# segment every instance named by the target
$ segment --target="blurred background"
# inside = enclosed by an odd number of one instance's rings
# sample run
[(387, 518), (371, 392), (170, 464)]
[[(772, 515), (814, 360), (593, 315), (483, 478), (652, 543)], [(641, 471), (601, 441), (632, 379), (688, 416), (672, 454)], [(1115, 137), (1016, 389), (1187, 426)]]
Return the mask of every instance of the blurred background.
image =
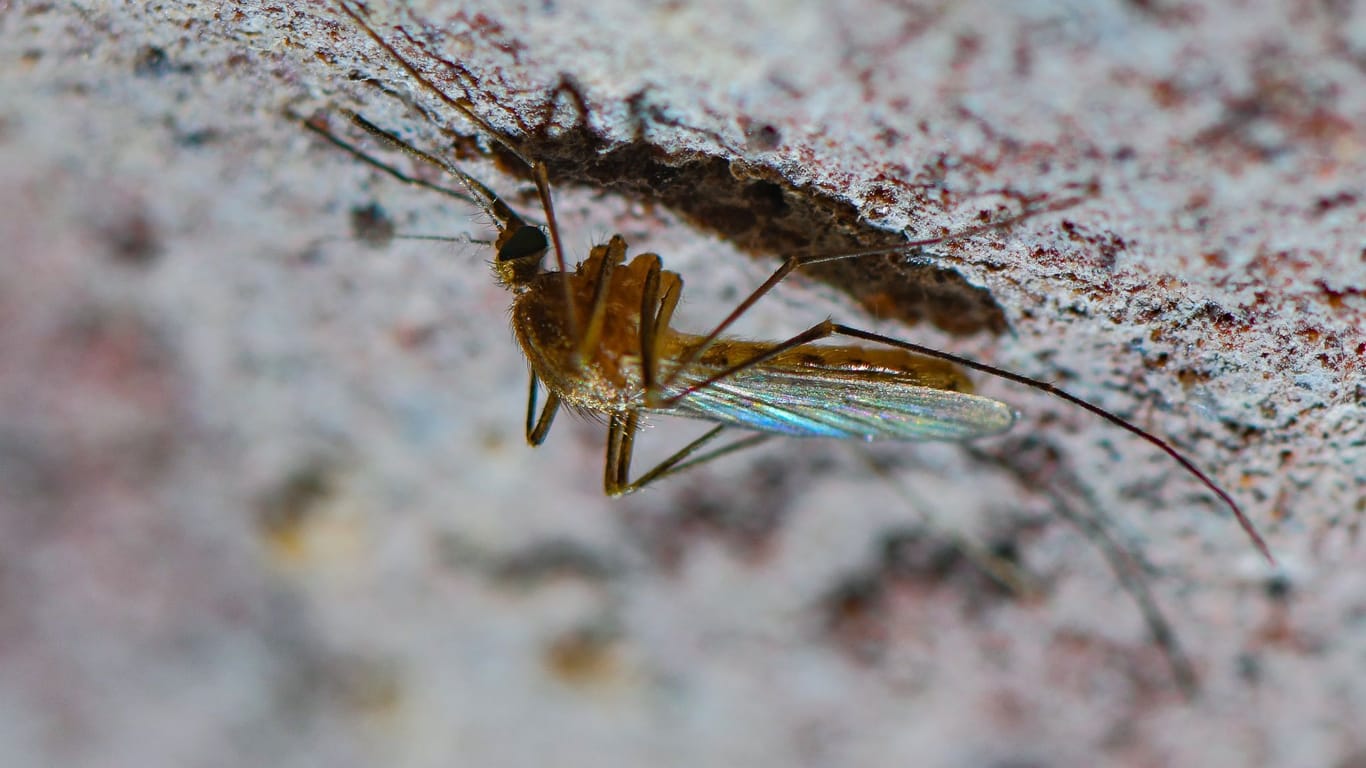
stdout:
[[(1267, 566), (1210, 494), (1148, 446), (1040, 394), (982, 381), (1023, 415), (1012, 434), (972, 445), (858, 446), (781, 440), (617, 501), (602, 498), (603, 425), (563, 413), (544, 447), (524, 445), (526, 371), (482, 245), (396, 239), (394, 233), (488, 239), (488, 223), (459, 202), (393, 182), (301, 128), (314, 115), (347, 136), (344, 108), (459, 160), (533, 219), (542, 218), (527, 179), (328, 2), (190, 2), (159, 6), (85, 0), (59, 4), (0, 0), (0, 757), (4, 765), (928, 765), (1366, 765), (1366, 556), (1359, 541), (1366, 453), (1363, 315), (1366, 305), (1366, 13), (1350, 2), (959, 2), (369, 3), (370, 19), (438, 83), (553, 163), (559, 219), (573, 254), (617, 231), (686, 278), (680, 327), (702, 330), (721, 318), (789, 252), (949, 232), (994, 215), (1099, 189), (1074, 207), (928, 253), (791, 282), (745, 320), (744, 334), (778, 339), (830, 316), (1057, 381), (1171, 439), (1232, 493), (1268, 536), (1279, 565)], [(702, 429), (661, 420), (642, 436), (641, 468)]]

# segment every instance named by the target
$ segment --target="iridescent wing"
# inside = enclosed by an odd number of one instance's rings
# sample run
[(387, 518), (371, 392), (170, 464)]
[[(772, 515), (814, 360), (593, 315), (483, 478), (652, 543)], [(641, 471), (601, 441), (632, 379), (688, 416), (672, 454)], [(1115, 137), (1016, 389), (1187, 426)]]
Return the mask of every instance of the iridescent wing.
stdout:
[[(758, 365), (693, 391), (672, 407), (658, 412), (707, 420), (746, 429), (800, 437), (822, 437), (914, 441), (934, 440), (959, 441), (1001, 433), (1011, 428), (1016, 415), (1006, 403), (976, 395), (927, 387), (912, 382), (914, 377), (894, 372)], [(701, 382), (720, 371), (693, 365), (674, 385), (676, 392)]]

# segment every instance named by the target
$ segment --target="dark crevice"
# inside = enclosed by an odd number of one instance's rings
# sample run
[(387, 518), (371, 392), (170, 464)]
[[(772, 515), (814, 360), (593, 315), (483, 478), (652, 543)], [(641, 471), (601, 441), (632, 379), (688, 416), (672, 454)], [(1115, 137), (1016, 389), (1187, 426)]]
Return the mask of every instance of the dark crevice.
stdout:
[[(700, 230), (711, 232), (751, 254), (780, 258), (795, 254), (834, 254), (898, 245), (905, 237), (866, 225), (854, 206), (813, 189), (795, 187), (773, 168), (698, 154), (671, 156), (643, 139), (604, 149), (599, 138), (581, 127), (551, 136), (526, 136), (520, 141), (523, 151), (547, 164), (554, 185), (583, 185), (664, 206)], [(805, 273), (855, 297), (873, 316), (914, 324), (926, 321), (951, 334), (1002, 333), (1007, 327), (1003, 311), (986, 290), (970, 283), (958, 272), (935, 265), (929, 257), (908, 259), (904, 253), (829, 263), (808, 268)], [(499, 165), (510, 170), (516, 161), (504, 156)]]

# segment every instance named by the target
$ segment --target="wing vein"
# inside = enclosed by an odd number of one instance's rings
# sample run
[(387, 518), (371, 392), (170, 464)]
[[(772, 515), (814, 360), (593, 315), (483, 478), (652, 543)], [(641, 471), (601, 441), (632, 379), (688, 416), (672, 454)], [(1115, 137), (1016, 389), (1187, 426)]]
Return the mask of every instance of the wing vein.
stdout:
[[(663, 413), (704, 419), (746, 429), (802, 437), (830, 437), (872, 440), (964, 440), (1005, 432), (1014, 421), (1014, 411), (1000, 401), (976, 395), (921, 386), (910, 377), (892, 372), (790, 367), (756, 366), (692, 393)], [(679, 391), (716, 373), (695, 365), (675, 383)]]

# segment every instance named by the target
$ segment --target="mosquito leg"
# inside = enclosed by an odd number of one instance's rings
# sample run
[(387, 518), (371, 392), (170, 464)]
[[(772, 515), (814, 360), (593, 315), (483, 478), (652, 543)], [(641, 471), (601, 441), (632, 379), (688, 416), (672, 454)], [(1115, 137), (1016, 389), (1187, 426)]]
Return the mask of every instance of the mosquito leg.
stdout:
[[(481, 183), (451, 164), (416, 148), (396, 136), (377, 127), (358, 114), (351, 113), (351, 120), (362, 129), (412, 157), (436, 166), (456, 177), (474, 196), (467, 195), (411, 176), (390, 165), (369, 156), (353, 145), (341, 139), (313, 121), (303, 121), (304, 126), (358, 159), (402, 182), (439, 192), (479, 207), (498, 222), (503, 232), (512, 232), (528, 226), (494, 193)], [(544, 442), (560, 404), (558, 396), (550, 391), (546, 404), (539, 417), (535, 418), (536, 397), (538, 380), (533, 372), (531, 378), (526, 425), (526, 437), (533, 446)], [(599, 286), (594, 298), (594, 306), (605, 305), (605, 292), (601, 285), (609, 279), (613, 260), (608, 257), (599, 276)], [(618, 244), (616, 263), (624, 259), (625, 243)], [(597, 341), (585, 339), (585, 346), (589, 348)], [(507, 242), (507, 238), (500, 238), (500, 242)], [(596, 330), (601, 330), (601, 319)]]
[[(639, 343), (641, 351), (643, 387), (647, 393), (656, 392), (657, 367), (662, 336), (661, 329), (667, 330), (681, 294), (682, 280), (676, 274), (663, 271), (657, 254), (644, 254), (640, 257), (653, 259), (646, 273), (643, 286)], [(620, 469), (614, 473), (608, 470), (616, 484), (607, 488), (608, 494), (616, 496), (631, 493), (658, 479), (672, 475), (762, 442), (773, 436), (766, 434), (755, 434), (698, 455), (693, 455), (721, 434), (726, 426), (718, 425), (658, 464), (635, 481), (629, 481), (629, 455), (624, 455), (622, 450), (623, 438), (614, 441), (609, 432), (609, 462), (615, 456)]]
[[(351, 155), (358, 160), (378, 170), (403, 183), (437, 192), (475, 206), (483, 207), (482, 202), (467, 194), (414, 177), (390, 165), (370, 156), (355, 146), (337, 136), (311, 119), (301, 121), (305, 128), (321, 136), (330, 143)], [(401, 142), (396, 136), (392, 140)]]
[(558, 270), (562, 276), (561, 281), (566, 303), (568, 330), (571, 338), (578, 337), (579, 327), (578, 309), (574, 300), (559, 227), (554, 211), (547, 168), (541, 161), (535, 161), (530, 163), (539, 199), (546, 218)]
[(639, 332), (643, 386), (647, 403), (658, 397), (658, 362), (660, 358), (660, 348), (681, 295), (682, 281), (675, 273), (663, 271), (659, 257), (655, 254), (642, 254), (638, 259), (645, 258), (651, 260), (643, 282)]
[(357, 113), (347, 113), (353, 124), (385, 143), (417, 160), (435, 166), (458, 180), (469, 192), (472, 197), (471, 201), (497, 222), (500, 230), (515, 230), (527, 225), (500, 197), (485, 185), (450, 162), (415, 147), (394, 134), (376, 126)]
[(942, 236), (908, 241), (889, 247), (832, 255), (792, 256), (785, 261), (709, 333), (681, 360), (664, 381), (665, 390), (674, 383), (686, 368), (695, 362), (727, 329), (764, 296), (799, 268), (819, 264), (870, 256), (901, 253), (911, 249), (950, 242), (1007, 227), (1041, 214), (1071, 207), (1088, 198), (1089, 194), (1085, 196), (1067, 198), (1014, 215), (1001, 220), (968, 228)]
[(706, 350), (737, 320), (756, 302), (775, 287), (790, 274), (803, 264), (799, 257), (790, 257), (779, 266), (777, 270), (745, 299), (705, 337), (702, 342), (681, 359), (662, 383), (660, 390), (666, 389), (675, 382), (686, 368), (697, 361)]
[(725, 425), (716, 426), (682, 448), (634, 481), (628, 479), (634, 432), (638, 426), (638, 412), (632, 412), (624, 416), (613, 414), (609, 424), (607, 457), (604, 488), (608, 495), (616, 497), (632, 493), (657, 480), (692, 468), (713, 460), (759, 444), (771, 438), (769, 434), (754, 434), (698, 455), (698, 451), (712, 442), (726, 429)]
[(622, 494), (620, 489), (629, 484), (627, 480), (633, 451), (634, 436), (638, 426), (639, 413), (635, 411), (625, 412), (613, 412), (609, 418), (607, 447), (604, 468), (604, 489), (607, 495), (616, 496)]
[[(552, 89), (551, 97), (546, 103), (546, 110), (542, 114), (542, 120), (544, 124), (549, 124), (554, 118), (554, 114), (560, 102), (560, 97), (563, 93), (568, 96), (577, 114), (577, 126), (597, 144), (597, 137), (592, 127), (589, 123), (591, 112), (582, 87), (572, 75), (561, 72), (556, 86)], [(521, 124), (522, 130), (528, 130), (528, 126)]]
[[(719, 381), (733, 376), (745, 370), (765, 362), (783, 353), (812, 342), (827, 338), (835, 334), (837, 326), (828, 319), (784, 341), (773, 344), (768, 349), (699, 382), (691, 384), (679, 392), (652, 404), (647, 392), (647, 407), (664, 410), (673, 406), (690, 394), (704, 389)], [(666, 380), (666, 384), (676, 378), (677, 368), (675, 374)]]
[[(517, 146), (502, 136), (486, 121), (476, 113), (468, 99), (461, 97), (452, 97), (434, 83), (392, 44), (379, 34), (362, 14), (368, 15), (368, 11), (358, 11), (350, 1), (338, 0), (335, 4), (360, 27), (376, 44), (393, 58), (407, 73), (416, 82), (420, 83), (437, 98), (460, 113), (530, 166), (533, 165)], [(412, 44), (416, 44), (404, 29), (398, 31)], [(364, 4), (354, 3), (363, 9)]]
[(546, 403), (538, 418), (536, 414), (537, 396), (539, 379), (535, 373), (531, 372), (529, 377), (530, 381), (526, 419), (526, 438), (529, 444), (535, 446), (539, 445), (545, 440), (561, 402), (559, 397), (554, 391), (548, 391)]
[[(594, 280), (594, 286), (587, 323), (577, 345), (577, 356), (580, 361), (586, 359), (598, 346), (606, 317), (607, 301), (614, 269), (624, 261), (627, 247), (623, 238), (619, 235), (614, 235), (606, 246), (594, 246), (586, 263), (591, 265), (595, 259), (599, 260), (599, 268)], [(654, 262), (658, 265), (658, 256)]]
[[(530, 159), (515, 142), (505, 137), (475, 111), (471, 102), (465, 97), (453, 97), (440, 88), (392, 44), (377, 32), (363, 16), (364, 11), (354, 7), (352, 3), (339, 0), (337, 4), (379, 47), (385, 51), (418, 83), (434, 96), (458, 112), (485, 133), (488, 137), (501, 144), (526, 164), (531, 170), (543, 210), (545, 214), (558, 269), (563, 274), (567, 269), (562, 241), (551, 198), (548, 171), (543, 163)], [(567, 274), (563, 281), (568, 318), (568, 329), (572, 338), (579, 338), (579, 319)], [(500, 214), (512, 212), (499, 201), (500, 210), (490, 212), (500, 221), (504, 221)], [(456, 174), (468, 187), (467, 176), (457, 170)], [(404, 29), (399, 32), (412, 44), (416, 44)], [(436, 164), (449, 168), (454, 167), (438, 160)], [(482, 195), (472, 187), (471, 191), (477, 198)]]
[(659, 327), (658, 318), (662, 309), (660, 291), (662, 265), (658, 256), (654, 254), (647, 254), (642, 257), (650, 259), (641, 290), (641, 304), (639, 316), (639, 342), (643, 388), (646, 394), (646, 402), (649, 403), (649, 394), (655, 391), (658, 355)]
[(688, 458), (707, 442), (719, 435), (724, 425), (715, 428), (679, 451), (628, 485), (624, 493), (630, 493), (658, 479), (687, 471), (708, 462), (760, 444), (774, 437), (774, 435), (765, 433), (756, 433), (706, 452)]
[[(900, 349), (923, 356), (939, 359), (1040, 390), (1082, 408), (1139, 437), (1160, 449), (1203, 484), (1228, 506), (1245, 533), (1265, 558), (1274, 564), (1268, 545), (1238, 504), (1206, 474), (1168, 442), (1113, 413), (1045, 381), (1035, 379), (939, 350), (827, 320), (749, 359), (685, 388), (651, 407), (667, 408), (692, 393), (801, 345), (833, 336), (842, 336)], [(676, 369), (665, 384), (676, 378), (682, 367)], [(694, 350), (689, 359), (697, 358)]]
[(1048, 382), (1028, 377), (942, 351), (875, 333), (831, 322), (829, 335), (838, 335), (898, 348), (920, 355), (939, 359), (1040, 390), (1086, 410), (1139, 437), (1160, 449), (1209, 489), (1230, 508), (1242, 529), (1265, 558), (1271, 563), (1275, 562), (1265, 541), (1250, 520), (1230, 495), (1168, 442), (1111, 412), (1072, 394)]
[[(337, 5), (346, 15), (352, 18), (375, 43), (389, 54), (412, 78), (440, 100), (456, 110), (492, 139), (503, 145), (531, 169), (547, 224), (559, 271), (563, 273), (567, 269), (561, 237), (552, 202), (547, 169), (543, 163), (531, 160), (514, 142), (503, 136), (476, 112), (467, 98), (450, 96), (435, 84), (392, 44), (383, 38), (351, 3), (338, 1)], [(486, 209), (497, 221), (505, 223), (503, 230), (515, 231), (522, 222), (500, 199), (485, 187), (450, 164), (420, 151), (416, 156), (440, 166), (455, 175), (474, 195), (487, 203)], [(579, 321), (567, 275), (563, 280), (571, 338), (579, 338)], [(379, 135), (388, 135), (376, 128)]]
[(525, 421), (525, 434), (529, 443), (538, 423), (537, 412), (537, 399), (539, 384), (539, 379), (534, 370), (529, 370), (529, 385)]

